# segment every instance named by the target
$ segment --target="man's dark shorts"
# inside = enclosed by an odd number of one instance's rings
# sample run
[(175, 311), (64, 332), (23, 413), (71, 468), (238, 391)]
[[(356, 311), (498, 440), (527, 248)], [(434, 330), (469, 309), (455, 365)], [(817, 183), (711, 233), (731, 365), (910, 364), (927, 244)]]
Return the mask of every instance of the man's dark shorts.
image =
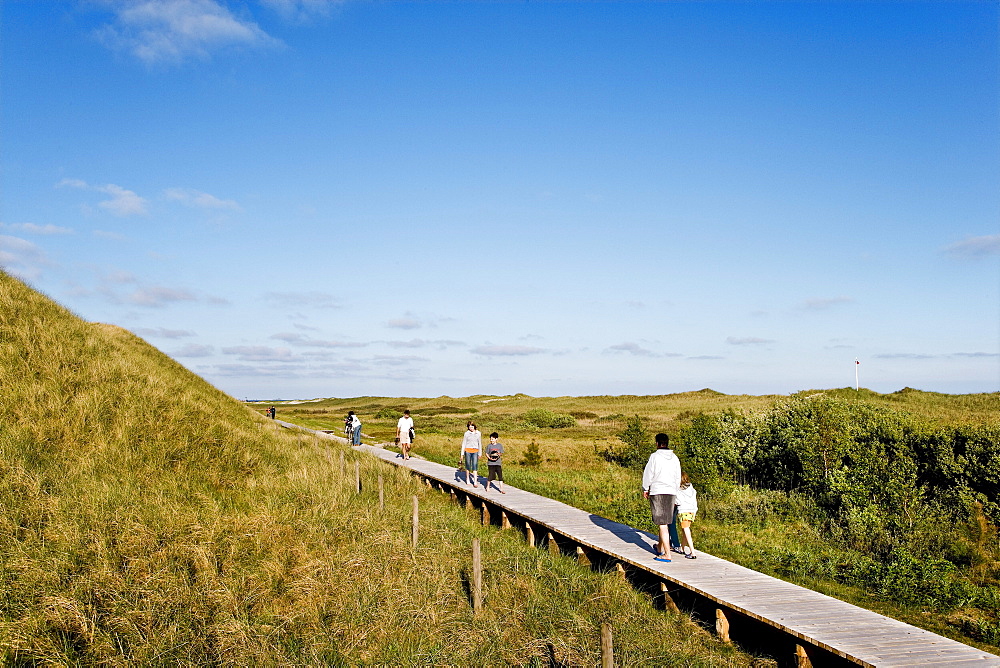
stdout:
[(669, 494), (660, 494), (656, 495), (649, 495), (648, 499), (649, 501), (652, 514), (653, 523), (660, 526), (669, 524), (673, 522), (675, 505), (675, 495)]

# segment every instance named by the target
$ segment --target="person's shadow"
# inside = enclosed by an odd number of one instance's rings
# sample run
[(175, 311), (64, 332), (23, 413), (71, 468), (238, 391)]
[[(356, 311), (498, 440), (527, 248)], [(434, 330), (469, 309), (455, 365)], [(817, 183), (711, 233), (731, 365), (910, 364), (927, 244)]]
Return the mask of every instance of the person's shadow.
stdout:
[[(625, 541), (631, 543), (648, 551), (652, 552), (653, 548), (649, 540), (650, 535), (646, 532), (624, 524), (610, 520), (606, 518), (592, 514), (590, 514), (589, 519), (594, 525), (606, 530)], [(653, 538), (653, 543), (657, 539)]]

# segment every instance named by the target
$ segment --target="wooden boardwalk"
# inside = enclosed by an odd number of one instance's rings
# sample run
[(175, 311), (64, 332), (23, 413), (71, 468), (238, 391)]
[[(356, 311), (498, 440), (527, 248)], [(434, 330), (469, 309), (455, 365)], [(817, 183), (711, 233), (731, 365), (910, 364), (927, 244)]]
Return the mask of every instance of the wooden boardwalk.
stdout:
[(947, 638), (805, 588), (760, 573), (703, 552), (693, 561), (676, 554), (670, 564), (653, 560), (653, 535), (541, 496), (505, 485), (506, 494), (484, 490), (482, 476), (476, 489), (467, 485), (455, 468), (415, 458), (405, 461), (395, 452), (378, 447), (362, 446), (358, 449), (422, 476), (432, 485), (482, 509), (484, 521), (523, 529), (531, 542), (594, 562), (600, 560), (634, 578), (660, 583), (666, 607), (675, 608), (678, 602), (714, 608), (717, 631), (726, 638), (731, 626), (749, 628), (751, 634), (789, 638), (793, 665), (850, 664), (881, 667), (926, 666), (973, 667), (1000, 666), (1000, 657)]

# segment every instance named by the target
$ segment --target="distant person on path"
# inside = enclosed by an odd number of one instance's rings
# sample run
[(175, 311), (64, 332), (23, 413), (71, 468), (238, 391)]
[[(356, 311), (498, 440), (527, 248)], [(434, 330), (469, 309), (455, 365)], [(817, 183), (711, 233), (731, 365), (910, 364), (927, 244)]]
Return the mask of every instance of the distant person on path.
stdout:
[(678, 492), (676, 496), (677, 502), (677, 519), (681, 526), (682, 533), (683, 551), (687, 559), (696, 559), (694, 552), (690, 527), (694, 520), (697, 512), (697, 494), (686, 473), (682, 473)]
[(362, 423), (354, 411), (350, 411), (349, 416), (351, 419), (351, 423), (352, 445), (357, 446), (361, 444), (361, 437)]
[(644, 469), (642, 480), (643, 496), (649, 501), (653, 521), (659, 528), (659, 540), (654, 546), (657, 561), (670, 562), (668, 547), (670, 543), (668, 526), (673, 519), (675, 510), (676, 496), (679, 491), (681, 476), (680, 461), (670, 449), (668, 435), (663, 432), (655, 435), (656, 449), (650, 456)]
[(485, 491), (488, 492), (492, 481), (497, 480), (496, 486), (500, 493), (505, 493), (503, 489), (502, 464), (502, 457), (504, 450), (503, 444), (499, 442), (499, 436), (497, 432), (490, 433), (490, 441), (486, 448), (486, 456), (488, 467), (488, 478), (485, 487)]
[(400, 446), (402, 454), (404, 460), (408, 460), (410, 456), (409, 454), (415, 434), (413, 421), (408, 410), (404, 410), (404, 416), (398, 419), (397, 426), (396, 439)]
[(470, 476), (472, 486), (477, 488), (479, 458), (482, 447), (481, 438), (481, 434), (478, 430), (474, 422), (470, 421), (467, 424), (467, 430), (464, 434), (460, 454), (466, 473), (466, 483), (470, 485)]
[(275, 420), (276, 410), (274, 406), (271, 406), (268, 410), (269, 417), (273, 420), (274, 418)]
[(344, 434), (348, 441), (353, 441), (353, 411), (350, 411), (348, 415), (345, 418)]

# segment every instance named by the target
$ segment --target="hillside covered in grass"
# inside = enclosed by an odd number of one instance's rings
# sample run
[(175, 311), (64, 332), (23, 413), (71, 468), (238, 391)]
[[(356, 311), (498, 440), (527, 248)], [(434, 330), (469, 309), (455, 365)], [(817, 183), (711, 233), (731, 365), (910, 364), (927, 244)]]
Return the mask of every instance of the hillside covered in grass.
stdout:
[[(4, 664), (441, 665), (593, 665), (599, 662), (599, 627), (606, 621), (614, 627), (617, 665), (751, 665), (752, 659), (716, 641), (688, 620), (653, 609), (649, 600), (615, 577), (585, 570), (569, 560), (526, 547), (516, 534), (478, 525), (474, 515), (388, 465), (327, 442), (284, 430), (207, 384), (124, 329), (86, 322), (0, 271), (0, 659)], [(486, 609), (474, 616), (468, 597), (471, 539), (482, 540)], [(420, 543), (410, 547), (411, 497), (420, 499)], [(385, 508), (379, 508), (375, 482), (380, 475), (385, 483)], [(354, 486), (354, 462), (358, 460), (364, 487), (359, 494)]]

